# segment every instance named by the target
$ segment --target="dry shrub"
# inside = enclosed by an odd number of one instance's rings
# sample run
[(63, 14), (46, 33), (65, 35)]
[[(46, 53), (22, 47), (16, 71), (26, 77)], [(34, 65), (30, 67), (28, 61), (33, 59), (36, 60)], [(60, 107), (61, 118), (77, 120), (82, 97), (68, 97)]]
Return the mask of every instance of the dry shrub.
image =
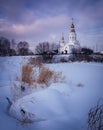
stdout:
[(62, 75), (62, 72), (54, 72), (53, 79), (53, 81), (54, 83), (59, 82), (63, 82), (65, 80), (65, 76)]
[(88, 125), (88, 130), (103, 130), (103, 104), (101, 104), (100, 106), (99, 101), (95, 107), (90, 109), (88, 115), (88, 123), (87, 121)]
[(64, 81), (65, 77), (62, 76), (62, 72), (55, 72), (46, 67), (42, 67), (40, 71), (39, 78), (38, 76), (37, 83), (42, 84), (42, 83), (47, 85), (48, 86), (53, 82), (59, 82)]
[(33, 67), (31, 65), (27, 64), (28, 65), (23, 65), (22, 68), (22, 82), (27, 83), (30, 85), (33, 83), (32, 77), (33, 73)]
[(78, 82), (77, 87), (83, 87), (85, 85), (81, 83), (79, 83)]
[(40, 57), (33, 57), (35, 58), (30, 58), (29, 63), (30, 64), (34, 66), (35, 67), (39, 67), (39, 69), (42, 65), (42, 58)]
[(15, 79), (15, 80), (20, 82), (20, 79), (17, 75)]
[(47, 85), (47, 87), (50, 80), (54, 74), (55, 73), (48, 68), (44, 67), (42, 67), (40, 71), (40, 73), (37, 80), (37, 83), (42, 84), (42, 83)]
[(15, 83), (13, 83), (11, 87), (12, 97), (12, 99), (14, 102), (19, 99), (22, 95), (21, 96), (20, 86), (19, 86)]
[(62, 76), (62, 72), (56, 72), (52, 70), (49, 69), (49, 68), (42, 65), (41, 65), (40, 69), (39, 66), (34, 66), (36, 67), (32, 66), (29, 62), (29, 64), (25, 65), (22, 66), (22, 82), (24, 83), (28, 83), (29, 85), (30, 86), (34, 84), (34, 83), (41, 84), (46, 84), (44, 85), (49, 86), (51, 83), (62, 82), (64, 81), (65, 77)]
[(67, 62), (69, 61), (63, 57), (60, 59), (60, 62), (64, 62), (62, 63)]

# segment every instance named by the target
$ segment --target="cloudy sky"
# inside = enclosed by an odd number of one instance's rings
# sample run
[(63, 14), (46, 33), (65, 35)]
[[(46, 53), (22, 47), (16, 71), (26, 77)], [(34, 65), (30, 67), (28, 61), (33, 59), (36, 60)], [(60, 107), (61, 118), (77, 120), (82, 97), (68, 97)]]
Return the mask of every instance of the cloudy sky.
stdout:
[(73, 16), (74, 20), (74, 24), (75, 22), (77, 36), (79, 41), (82, 46), (89, 46), (93, 48), (94, 47), (95, 48), (98, 44), (99, 48), (103, 47), (103, 0), (0, 0), (0, 36), (4, 36), (10, 39), (15, 39), (16, 42), (23, 40), (28, 41), (31, 45), (31, 47), (33, 47), (39, 43), (44, 41), (55, 42), (59, 43), (61, 36), (61, 35), (63, 31), (65, 37), (65, 41), (68, 42), (68, 37), (70, 29), (71, 19)]

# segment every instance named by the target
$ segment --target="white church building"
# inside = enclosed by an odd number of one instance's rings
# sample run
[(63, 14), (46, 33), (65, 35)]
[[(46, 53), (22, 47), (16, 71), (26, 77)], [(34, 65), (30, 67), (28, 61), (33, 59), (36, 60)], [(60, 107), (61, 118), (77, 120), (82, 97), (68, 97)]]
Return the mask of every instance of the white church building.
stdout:
[(75, 27), (73, 22), (73, 18), (72, 21), (70, 28), (69, 39), (67, 43), (65, 43), (64, 36), (62, 33), (62, 37), (60, 43), (59, 53), (61, 54), (72, 53), (73, 48), (78, 49), (80, 48), (80, 44), (78, 40), (77, 41), (77, 36), (75, 31)]

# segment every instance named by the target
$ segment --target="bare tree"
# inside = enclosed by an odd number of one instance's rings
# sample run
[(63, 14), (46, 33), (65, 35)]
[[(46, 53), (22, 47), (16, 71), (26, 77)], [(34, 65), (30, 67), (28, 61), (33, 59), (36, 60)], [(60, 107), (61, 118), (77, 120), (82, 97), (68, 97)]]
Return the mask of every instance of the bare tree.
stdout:
[(43, 54), (45, 52), (49, 51), (49, 43), (47, 42), (42, 42), (44, 43), (40, 43), (36, 46), (35, 51), (36, 54)]
[(18, 55), (28, 55), (29, 53), (29, 43), (25, 41), (22, 41), (18, 43), (17, 47)]
[(58, 48), (57, 44), (53, 43), (45, 42), (41, 42), (43, 43), (40, 43), (36, 46), (35, 51), (36, 54), (40, 54), (49, 53), (54, 51), (58, 49)]
[(57, 54), (59, 52), (57, 51), (58, 47), (57, 44), (52, 43), (51, 45), (49, 42), (43, 42), (41, 43), (40, 43), (36, 46), (35, 51), (36, 54), (42, 55), (43, 61), (46, 62), (51, 62), (54, 54)]
[(88, 114), (88, 130), (103, 130), (103, 104), (101, 105), (100, 106), (98, 102), (97, 105), (97, 106), (91, 109), (90, 110)]
[(3, 37), (0, 37), (0, 55), (5, 56), (5, 55), (9, 55), (10, 46), (10, 42), (7, 38)]

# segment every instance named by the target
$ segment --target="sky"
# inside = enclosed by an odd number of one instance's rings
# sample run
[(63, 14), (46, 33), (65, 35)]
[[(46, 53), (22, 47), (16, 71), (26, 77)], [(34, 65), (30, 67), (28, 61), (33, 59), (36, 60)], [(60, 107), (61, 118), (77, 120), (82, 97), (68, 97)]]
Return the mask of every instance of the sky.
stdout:
[(64, 33), (65, 41), (66, 42), (68, 42), (68, 38), (70, 30), (71, 21), (72, 17), (74, 20), (75, 28), (77, 36), (77, 38), (82, 46), (85, 46), (90, 47), (94, 49), (99, 49), (103, 50), (103, 0), (0, 0), (0, 36), (4, 36), (10, 39), (15, 39), (16, 42), (23, 41), (28, 41), (32, 49), (40, 42), (48, 41), (51, 42), (59, 43), (62, 33)]

